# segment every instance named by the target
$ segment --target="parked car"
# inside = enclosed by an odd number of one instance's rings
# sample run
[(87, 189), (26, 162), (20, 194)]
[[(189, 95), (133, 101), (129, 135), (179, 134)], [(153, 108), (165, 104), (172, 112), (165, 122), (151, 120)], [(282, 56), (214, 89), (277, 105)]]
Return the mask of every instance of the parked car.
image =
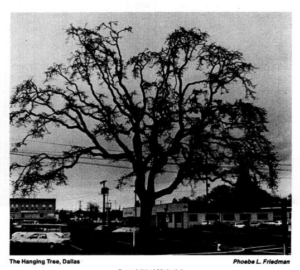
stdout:
[(130, 233), (134, 231), (135, 230), (136, 232), (139, 231), (139, 228), (135, 227), (121, 227), (113, 231), (113, 233)]
[(242, 228), (246, 227), (245, 223), (243, 222), (235, 222), (233, 226), (236, 228)]
[(115, 225), (101, 225), (97, 226), (94, 230), (94, 231), (103, 232), (111, 232), (117, 229), (118, 227)]
[(261, 225), (261, 223), (257, 221), (251, 221), (249, 224), (250, 227), (260, 227)]
[(35, 220), (24, 220), (23, 219), (22, 224), (39, 224), (39, 221)]
[(30, 245), (36, 245), (47, 246), (52, 249), (53, 248), (60, 246), (68, 245), (70, 244), (70, 240), (65, 238), (63, 234), (59, 233), (51, 232), (15, 232), (12, 236), (11, 240), (11, 244), (19, 246)]
[(214, 221), (210, 220), (209, 221), (205, 220), (201, 222), (201, 225), (205, 226), (209, 225), (213, 225), (214, 223)]
[(17, 222), (13, 222), (15, 223), (12, 223), (12, 225), (14, 229), (18, 229), (22, 228), (22, 223)]
[(277, 226), (281, 226), (282, 225), (282, 221), (278, 220), (276, 221), (267, 221), (263, 222), (264, 225)]
[(234, 221), (223, 221), (222, 224), (224, 224), (224, 225), (232, 227), (235, 223)]

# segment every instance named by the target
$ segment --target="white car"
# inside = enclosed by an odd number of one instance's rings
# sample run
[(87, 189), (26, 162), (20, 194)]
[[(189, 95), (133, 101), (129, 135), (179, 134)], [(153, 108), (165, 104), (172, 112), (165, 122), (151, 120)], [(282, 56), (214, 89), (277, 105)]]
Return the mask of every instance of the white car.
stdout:
[(263, 223), (267, 225), (277, 226), (281, 226), (282, 225), (282, 221), (278, 220), (276, 221), (267, 221)]
[(201, 225), (205, 226), (209, 225), (213, 225), (214, 222), (210, 220), (209, 221), (205, 220), (201, 222)]
[(132, 233), (130, 232), (137, 231), (135, 232), (139, 231), (139, 228), (133, 227), (122, 227), (120, 228), (119, 228), (113, 231), (113, 233)]
[(65, 238), (63, 234), (59, 233), (51, 232), (16, 232), (12, 235), (11, 242), (11, 243), (20, 246), (29, 244), (38, 245), (48, 246), (49, 248), (53, 248), (57, 246), (68, 245), (70, 244), (70, 240), (69, 238)]
[(244, 222), (236, 222), (236, 224), (235, 222), (233, 226), (236, 228), (244, 228), (246, 226)]

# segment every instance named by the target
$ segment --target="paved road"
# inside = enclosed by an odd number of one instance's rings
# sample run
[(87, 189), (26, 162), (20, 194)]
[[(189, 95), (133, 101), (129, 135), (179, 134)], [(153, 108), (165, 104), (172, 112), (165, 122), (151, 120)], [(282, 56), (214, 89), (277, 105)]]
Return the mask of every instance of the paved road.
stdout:
[[(284, 249), (282, 245), (268, 245), (264, 246), (245, 247), (243, 252), (240, 254), (251, 255), (284, 255)], [(291, 254), (291, 247), (288, 247), (286, 251), (287, 254), (286, 255), (289, 255)]]
[[(221, 251), (212, 251), (210, 246), (207, 253), (206, 251), (188, 253), (186, 252), (177, 252), (173, 255), (284, 255), (284, 251), (282, 246), (276, 245), (264, 245), (262, 246), (253, 246), (247, 247), (237, 248), (233, 250), (229, 250), (221, 247)], [(87, 250), (82, 247), (76, 245), (72, 245), (63, 249), (51, 251), (50, 250), (31, 248), (11, 248), (11, 255), (82, 255), (95, 254), (104, 255), (113, 254), (108, 250), (106, 251), (101, 249), (92, 251), (91, 250)], [(111, 245), (119, 246), (127, 247), (131, 247), (131, 243), (126, 242), (122, 241), (117, 242), (113, 241), (109, 241)], [(287, 255), (291, 255), (291, 249), (289, 246), (287, 249)], [(117, 250), (115, 254), (119, 253)]]
[(13, 245), (10, 249), (10, 255), (81, 255), (83, 251), (82, 249), (74, 245), (57, 249), (51, 250), (49, 248), (43, 247), (35, 247), (34, 245), (30, 245), (30, 246), (17, 247), (13, 247)]

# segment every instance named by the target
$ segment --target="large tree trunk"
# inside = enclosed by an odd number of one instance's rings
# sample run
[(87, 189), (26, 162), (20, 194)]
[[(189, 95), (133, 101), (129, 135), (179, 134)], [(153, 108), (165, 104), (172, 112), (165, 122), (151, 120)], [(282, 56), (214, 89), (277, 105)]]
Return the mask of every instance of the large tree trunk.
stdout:
[(140, 226), (140, 230), (137, 239), (137, 248), (143, 253), (150, 253), (152, 250), (152, 231), (151, 224), (152, 210), (155, 204), (155, 201), (152, 196), (148, 196), (146, 197), (141, 199), (141, 207)]

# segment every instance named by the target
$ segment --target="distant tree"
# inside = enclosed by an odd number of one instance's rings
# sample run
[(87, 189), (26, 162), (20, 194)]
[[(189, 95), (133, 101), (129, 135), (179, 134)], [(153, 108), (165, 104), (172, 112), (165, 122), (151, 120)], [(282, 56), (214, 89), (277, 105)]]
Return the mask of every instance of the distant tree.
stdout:
[[(134, 178), (136, 191), (141, 203), (141, 236), (147, 236), (151, 222), (151, 212), (156, 200), (161, 197), (172, 193), (180, 184), (192, 181), (215, 181), (219, 179), (232, 184), (238, 176), (241, 162), (248, 153), (249, 169), (259, 182), (264, 182), (273, 189), (277, 184), (276, 168), (277, 164), (276, 154), (271, 143), (265, 136), (267, 119), (265, 110), (254, 105), (255, 91), (249, 75), (255, 68), (244, 60), (241, 52), (227, 49), (208, 41), (208, 34), (196, 28), (188, 29), (180, 27), (168, 36), (161, 50), (155, 51), (145, 50), (125, 60), (124, 47), (124, 35), (132, 31), (131, 27), (118, 30), (117, 23), (111, 22), (92, 29), (70, 26), (66, 34), (77, 43), (78, 48), (72, 55), (68, 65), (55, 64), (46, 71), (45, 85), (41, 87), (37, 86), (33, 79), (29, 79), (17, 86), (11, 100), (12, 109), (10, 116), (11, 123), (18, 127), (24, 126), (28, 128), (28, 132), (22, 141), (16, 144), (15, 150), (25, 144), (28, 138), (42, 138), (50, 133), (50, 126), (77, 132), (85, 136), (90, 140), (90, 144), (83, 146), (73, 145), (59, 156), (44, 152), (32, 156), (26, 165), (12, 163), (11, 170), (21, 170), (18, 179), (13, 182), (14, 193), (30, 194), (42, 186), (49, 190), (53, 184), (64, 185), (68, 181), (64, 170), (73, 168), (83, 156), (99, 157), (116, 162), (127, 161), (131, 164), (131, 171), (119, 178), (119, 187)], [(176, 172), (167, 187), (158, 189), (156, 185), (172, 164)], [(109, 150), (110, 143), (115, 151), (117, 147), (119, 152)], [(56, 79), (56, 85), (50, 84)]]
[(205, 195), (201, 195), (203, 196), (199, 196), (195, 198), (195, 200), (198, 204), (199, 205), (207, 206), (208, 200), (207, 198), (209, 198)]
[(96, 203), (92, 202), (88, 202), (87, 207), (88, 211), (93, 212), (94, 212), (98, 213), (99, 211), (99, 205)]
[(191, 201), (192, 201), (192, 199), (188, 197), (184, 196), (186, 197), (179, 198), (178, 201), (179, 202), (183, 203), (187, 203)]
[(292, 194), (290, 194), (286, 197), (287, 203), (287, 205), (291, 206), (292, 204)]
[(272, 206), (281, 203), (281, 198), (274, 194), (271, 194), (265, 190), (260, 187), (260, 184), (255, 177), (251, 174), (251, 170), (243, 163), (244, 165), (240, 167), (240, 173), (238, 177), (232, 193), (233, 198), (237, 208), (246, 209), (251, 209), (260, 207), (265, 206)]
[[(242, 211), (254, 209), (261, 207), (280, 205), (282, 198), (268, 192), (252, 182), (239, 182), (240, 180), (234, 186), (224, 185), (219, 185), (215, 187), (210, 191), (208, 195), (209, 201), (210, 206), (220, 210), (240, 210)], [(204, 195), (196, 198), (197, 202), (203, 205), (207, 202), (207, 197), (208, 196)]]
[(90, 213), (90, 218), (93, 219), (97, 219), (99, 215), (99, 205), (93, 202), (88, 202), (87, 207), (87, 208)]
[(220, 185), (218, 186), (217, 186), (210, 191), (208, 196), (210, 205), (215, 207), (221, 210), (231, 208), (237, 203), (235, 202), (234, 201), (234, 197), (233, 192), (234, 194), (234, 189), (232, 186), (224, 185)]

